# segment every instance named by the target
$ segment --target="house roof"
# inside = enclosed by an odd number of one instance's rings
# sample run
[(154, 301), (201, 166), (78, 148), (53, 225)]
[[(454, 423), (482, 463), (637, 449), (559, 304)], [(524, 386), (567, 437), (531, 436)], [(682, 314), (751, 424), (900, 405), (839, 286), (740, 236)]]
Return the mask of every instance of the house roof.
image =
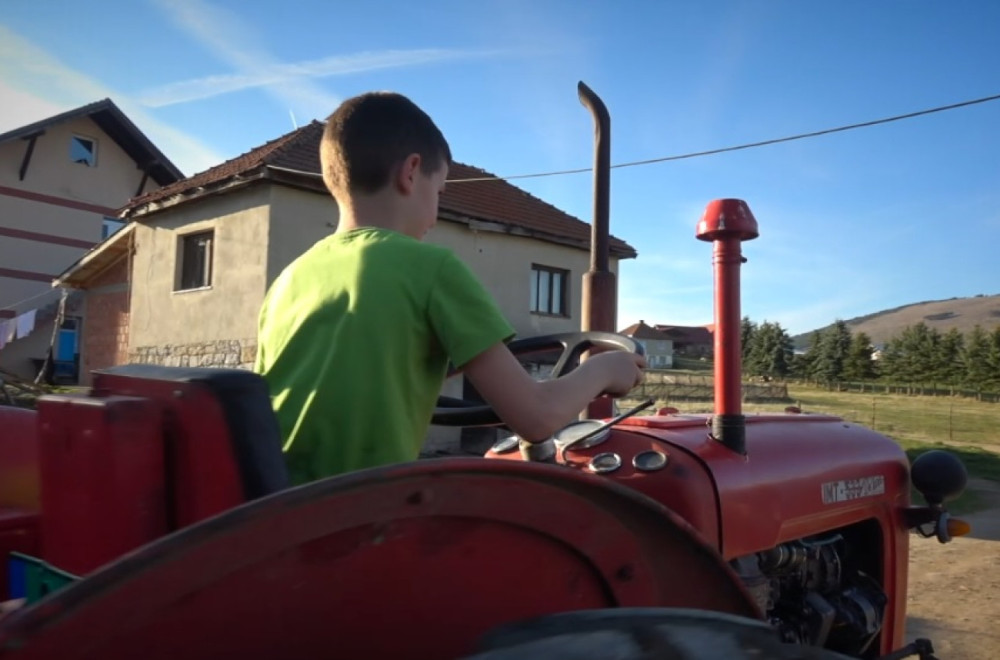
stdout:
[[(133, 199), (119, 212), (122, 217), (140, 218), (150, 213), (237, 185), (263, 179), (282, 180), (327, 194), (322, 182), (319, 150), (324, 124), (314, 120), (308, 124), (205, 171)], [(455, 162), (449, 170), (449, 182), (440, 199), (440, 214), (443, 219), (460, 222), (478, 221), (498, 225), (500, 230), (589, 249), (591, 229), (589, 225), (507, 182), (496, 178), (482, 169)], [(620, 258), (635, 258), (635, 248), (612, 236), (608, 245), (612, 254)], [(462, 179), (476, 179), (485, 177), (492, 180), (463, 182)]]
[(672, 336), (646, 324), (641, 319), (640, 322), (630, 325), (619, 333), (637, 339), (660, 340), (673, 340)]
[(121, 258), (127, 254), (132, 244), (131, 237), (134, 232), (135, 227), (134, 223), (130, 223), (93, 247), (55, 278), (52, 283), (52, 287), (87, 288), (87, 283), (116, 263)]
[(0, 135), (0, 143), (43, 134), (47, 128), (79, 118), (88, 117), (93, 121), (112, 139), (142, 168), (147, 169), (149, 175), (158, 185), (165, 186), (184, 178), (183, 174), (110, 99), (106, 98), (7, 132)]
[(714, 340), (713, 336), (714, 330), (714, 324), (710, 324), (705, 326), (679, 326), (656, 324), (655, 329), (665, 333), (676, 342), (687, 344), (712, 344)]

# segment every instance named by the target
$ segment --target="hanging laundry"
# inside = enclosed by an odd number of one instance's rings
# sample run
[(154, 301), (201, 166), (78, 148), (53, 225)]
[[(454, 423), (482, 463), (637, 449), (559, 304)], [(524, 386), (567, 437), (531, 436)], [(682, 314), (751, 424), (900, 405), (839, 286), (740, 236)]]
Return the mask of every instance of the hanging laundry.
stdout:
[(16, 319), (10, 319), (6, 321), (6, 327), (4, 333), (6, 343), (11, 343), (15, 339), (15, 335), (17, 327)]
[(0, 350), (2, 350), (8, 342), (7, 341), (7, 330), (8, 322), (5, 320), (0, 320)]
[(20, 315), (16, 319), (17, 339), (26, 337), (34, 330), (35, 320), (37, 310), (31, 310)]

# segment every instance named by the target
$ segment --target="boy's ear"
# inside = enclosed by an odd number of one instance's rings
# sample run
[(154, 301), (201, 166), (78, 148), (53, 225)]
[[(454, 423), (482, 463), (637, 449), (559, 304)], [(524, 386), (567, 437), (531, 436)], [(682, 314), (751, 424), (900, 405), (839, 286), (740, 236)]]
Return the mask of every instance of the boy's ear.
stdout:
[(413, 153), (406, 157), (403, 161), (397, 172), (395, 184), (400, 193), (407, 195), (412, 192), (421, 162), (421, 158), (419, 154)]

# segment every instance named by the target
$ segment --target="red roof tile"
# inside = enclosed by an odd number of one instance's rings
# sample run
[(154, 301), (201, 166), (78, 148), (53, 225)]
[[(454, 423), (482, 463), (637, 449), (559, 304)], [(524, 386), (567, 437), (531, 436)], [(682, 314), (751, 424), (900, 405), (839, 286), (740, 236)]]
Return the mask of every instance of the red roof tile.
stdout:
[[(481, 169), (456, 162), (450, 167), (448, 184), (439, 201), (442, 213), (517, 227), (589, 247), (591, 229), (589, 225), (507, 182), (499, 179), (463, 183), (455, 180), (495, 176)], [(324, 124), (314, 121), (304, 126), (210, 169), (131, 200), (122, 211), (129, 214), (145, 205), (188, 193), (255, 171), (265, 166), (289, 169), (309, 174), (320, 175), (319, 147)], [(613, 255), (627, 258), (636, 256), (636, 250), (622, 240), (610, 237), (610, 249)]]
[(124, 209), (130, 210), (152, 202), (156, 202), (249, 172), (263, 165), (268, 165), (300, 170), (305, 172), (320, 173), (318, 146), (324, 127), (318, 120), (313, 122), (209, 169), (172, 184), (132, 199)]
[(644, 320), (629, 326), (619, 333), (638, 339), (661, 340), (671, 340), (672, 336), (666, 333), (656, 329), (644, 323)]
[(714, 323), (704, 326), (677, 326), (656, 324), (655, 329), (662, 332), (674, 338), (675, 342), (699, 344), (713, 344)]

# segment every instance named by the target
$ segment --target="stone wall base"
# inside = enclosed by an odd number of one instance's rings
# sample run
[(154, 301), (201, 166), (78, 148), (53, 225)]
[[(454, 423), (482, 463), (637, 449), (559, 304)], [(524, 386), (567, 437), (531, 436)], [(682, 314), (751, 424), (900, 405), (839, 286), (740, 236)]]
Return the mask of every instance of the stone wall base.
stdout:
[(188, 344), (138, 347), (129, 351), (129, 363), (155, 364), (166, 366), (195, 367), (219, 367), (252, 369), (256, 354), (256, 339), (234, 339), (232, 340), (217, 340)]

